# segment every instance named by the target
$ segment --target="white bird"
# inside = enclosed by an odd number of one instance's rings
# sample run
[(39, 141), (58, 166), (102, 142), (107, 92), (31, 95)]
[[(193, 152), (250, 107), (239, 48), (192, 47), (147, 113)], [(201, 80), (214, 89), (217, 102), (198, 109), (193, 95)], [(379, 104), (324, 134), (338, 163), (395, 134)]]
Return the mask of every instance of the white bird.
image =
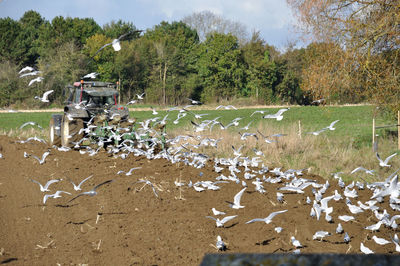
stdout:
[(43, 186), (42, 184), (35, 180), (31, 179), (29, 180), (39, 185), (40, 187), (41, 192), (47, 192), (51, 190), (48, 189), (51, 184), (61, 181), (61, 179), (56, 179), (50, 180)]
[(330, 235), (330, 233), (326, 231), (317, 231), (313, 236), (313, 240), (320, 238), (320, 241), (322, 241), (322, 237), (323, 238)]
[(149, 107), (152, 109), (152, 113), (153, 115), (157, 115), (158, 113), (153, 107)]
[(374, 235), (372, 238), (377, 244), (381, 245), (385, 245), (391, 243), (391, 242), (383, 238), (380, 238)]
[(81, 185), (93, 176), (94, 175), (90, 175), (90, 176), (84, 179), (77, 185), (71, 180), (70, 179), (68, 180), (72, 183), (70, 184), (73, 184), (75, 192), (76, 191), (80, 191), (81, 189)]
[(301, 248), (302, 247), (301, 243), (297, 240), (296, 240), (294, 236), (291, 236), (291, 241), (293, 245), (297, 248)]
[(365, 246), (364, 245), (362, 242), (360, 245), (360, 249), (362, 253), (363, 252), (365, 254), (373, 254), (374, 252), (372, 250)]
[(225, 223), (235, 218), (236, 217), (238, 216), (236, 215), (232, 216), (228, 216), (224, 217), (221, 221), (219, 218), (215, 218), (211, 216), (206, 216), (206, 218), (208, 218), (212, 219), (216, 221), (216, 226), (219, 227), (223, 227)]
[(218, 250), (225, 251), (226, 249), (226, 245), (222, 240), (221, 236), (218, 235), (217, 237), (217, 241), (215, 246)]
[(373, 231), (375, 231), (379, 230), (380, 226), (384, 223), (381, 221), (378, 222), (378, 223), (365, 227), (365, 229)]
[(67, 202), (68, 203), (74, 200), (79, 197), (84, 195), (93, 196), (97, 195), (96, 189), (97, 189), (101, 186), (112, 182), (115, 180), (108, 180), (104, 182), (99, 184), (94, 187), (93, 188), (93, 189), (89, 191), (83, 192), (79, 194)]
[(241, 198), (243, 194), (246, 189), (246, 187), (245, 187), (234, 196), (234, 200), (233, 204), (232, 202), (227, 202), (229, 203), (229, 207), (233, 208), (234, 209), (238, 209), (243, 208), (246, 206), (241, 206), (240, 204)]
[(50, 94), (55, 90), (48, 90), (50, 91), (46, 91), (41, 98), (39, 96), (35, 96), (34, 98), (39, 100), (43, 102), (49, 102), (48, 98), (49, 94)]
[(223, 109), (227, 110), (232, 109), (237, 110), (237, 108), (232, 105), (226, 105), (228, 106), (220, 105), (217, 107), (216, 106), (216, 110), (223, 108)]
[(284, 201), (283, 197), (285, 196), (281, 193), (279, 192), (276, 193), (277, 197), (277, 201), (281, 203)]
[(57, 191), (53, 194), (48, 194), (44, 195), (43, 200), (43, 204), (45, 204), (48, 198), (59, 198), (62, 196), (59, 194), (63, 193), (67, 193), (66, 194), (72, 195), (71, 193), (64, 191)]
[(364, 172), (371, 175), (375, 175), (373, 174), (374, 170), (369, 170), (363, 167), (358, 167), (354, 169), (351, 173), (352, 174), (358, 171), (366, 171)]
[(227, 213), (219, 211), (214, 208), (212, 208), (212, 211), (214, 215), (224, 215)]
[(142, 94), (136, 94), (136, 95), (138, 99), (139, 100), (143, 100), (144, 98), (143, 97), (145, 93), (144, 91)]
[(115, 39), (110, 43), (108, 43), (104, 45), (98, 50), (96, 52), (93, 56), (92, 58), (98, 54), (101, 50), (110, 45), (113, 47), (114, 51), (119, 51), (121, 48), (120, 44), (120, 40), (126, 36), (132, 33), (139, 32), (141, 32), (141, 30), (133, 30), (135, 31), (131, 31), (122, 35), (116, 39)]
[(339, 219), (346, 222), (356, 219), (352, 216), (346, 215), (342, 215), (337, 217), (339, 218)]
[(34, 68), (30, 67), (31, 66), (27, 66), (23, 68), (17, 73), (21, 74), (23, 72), (29, 71), (30, 72), (34, 71)]
[(27, 76), (34, 76), (39, 74), (40, 73), (42, 72), (40, 71), (33, 71), (31, 72), (25, 73), (20, 75), (19, 77), (21, 78)]
[(350, 238), (347, 232), (345, 232), (344, 239), (345, 242), (348, 243), (349, 243), (351, 239)]
[(336, 233), (338, 234), (342, 234), (344, 230), (343, 231), (343, 227), (342, 226), (339, 222), (338, 225), (336, 229)]
[(137, 100), (133, 100), (129, 101), (126, 105), (131, 105), (137, 103)]
[(323, 132), (327, 130), (327, 128), (323, 128), (323, 129), (316, 131), (310, 132), (305, 133), (307, 134), (311, 134), (317, 136)]
[(277, 233), (281, 233), (283, 229), (282, 227), (275, 227), (274, 229)]
[(83, 79), (89, 79), (87, 78), (94, 79), (100, 74), (96, 72), (91, 72), (93, 73), (85, 74), (87, 75), (83, 76)]
[(41, 129), (43, 129), (40, 125), (35, 122), (32, 121), (28, 121), (30, 122), (27, 122), (21, 125), (19, 128), (20, 129), (24, 128), (24, 127), (29, 125), (34, 126), (36, 125), (37, 126)]
[(118, 171), (117, 173), (118, 175), (122, 173), (125, 173), (126, 176), (132, 175), (132, 171), (137, 169), (141, 169), (141, 167), (133, 167), (135, 168), (131, 168), (128, 172), (126, 172), (122, 170)]
[(325, 128), (331, 130), (333, 130), (331, 131), (335, 130), (334, 125), (338, 122), (340, 121), (338, 120), (333, 121), (328, 127)]
[(203, 104), (201, 102), (190, 98), (186, 98), (190, 101), (192, 102), (190, 103), (194, 105), (198, 105)]
[(281, 121), (283, 118), (282, 114), (290, 109), (288, 108), (285, 108), (278, 110), (278, 112), (274, 114), (271, 114), (263, 116), (264, 119), (268, 118), (275, 119), (278, 121)]
[(284, 213), (288, 211), (286, 210), (281, 210), (283, 211), (279, 211), (273, 212), (265, 218), (256, 218), (251, 220), (245, 223), (248, 224), (255, 222), (265, 222), (267, 224), (271, 223), (273, 218), (278, 214)]
[(379, 152), (376, 152), (376, 156), (379, 161), (379, 165), (382, 167), (388, 167), (392, 166), (388, 164), (389, 160), (398, 154), (396, 153), (395, 153), (389, 156), (383, 161), (380, 157), (378, 153)]
[(41, 77), (37, 77), (37, 78), (30, 80), (30, 83), (29, 81), (28, 86), (30, 86), (34, 83), (36, 82), (40, 82), (45, 78)]
[(33, 157), (37, 160), (38, 160), (39, 164), (42, 165), (45, 161), (46, 157), (51, 153), (47, 151), (48, 152), (44, 152), (41, 159), (38, 157), (34, 155), (30, 155)]

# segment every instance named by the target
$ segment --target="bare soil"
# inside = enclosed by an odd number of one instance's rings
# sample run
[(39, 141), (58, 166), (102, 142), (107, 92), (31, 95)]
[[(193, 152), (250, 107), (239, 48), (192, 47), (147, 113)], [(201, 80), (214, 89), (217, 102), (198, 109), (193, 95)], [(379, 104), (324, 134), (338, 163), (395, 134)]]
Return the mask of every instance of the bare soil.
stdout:
[[(103, 151), (92, 157), (77, 151), (62, 152), (35, 141), (21, 144), (6, 136), (0, 136), (0, 153), (4, 154), (0, 162), (0, 262), (12, 265), (74, 265), (82, 264), (101, 265), (198, 265), (206, 253), (219, 252), (213, 247), (219, 234), (227, 244), (227, 252), (256, 253), (290, 253), (295, 249), (290, 240), (293, 235), (303, 244), (302, 253), (360, 253), (360, 242), (377, 253), (395, 253), (395, 244), (380, 246), (370, 239), (374, 235), (390, 240), (395, 231), (382, 226), (378, 232), (367, 231), (363, 228), (378, 221), (370, 210), (356, 215), (351, 214), (344, 200), (328, 202), (333, 208), (333, 223), (326, 222), (323, 216), (320, 220), (310, 217), (311, 206), (305, 202), (307, 196), (314, 199), (310, 186), (301, 194), (284, 192), (284, 203), (277, 202), (276, 191), (285, 184), (263, 184), (267, 192), (263, 194), (256, 192), (251, 180), (246, 180), (248, 187), (241, 200), (245, 208), (237, 210), (229, 208), (227, 201), (233, 201), (234, 195), (242, 189), (241, 183), (218, 184), (222, 188), (217, 191), (207, 190), (200, 193), (186, 186), (178, 188), (173, 181), (193, 182), (209, 180), (213, 181), (221, 174), (215, 172), (211, 161), (203, 168), (199, 169), (180, 163), (174, 164), (164, 159), (150, 160), (145, 157), (129, 156), (125, 159), (115, 158)], [(68, 203), (71, 198), (79, 194), (68, 180), (78, 183), (90, 175), (94, 176), (82, 185), (82, 191), (88, 191), (94, 186), (108, 180), (115, 181), (97, 188), (97, 196), (82, 196)], [(213, 207), (230, 215), (239, 215), (218, 229), (214, 221), (204, 216), (214, 216), (211, 211)], [(260, 222), (245, 224), (250, 219), (267, 217), (272, 211), (289, 210), (275, 217), (270, 225)], [(38, 184), (32, 183), (30, 178), (45, 184), (49, 179), (63, 179), (49, 186), (51, 192), (40, 192)], [(43, 205), (43, 196), (58, 190), (69, 191), (72, 195), (62, 194), (62, 198), (50, 199)], [(42, 166), (32, 157), (24, 158), (24, 152), (40, 156), (49, 149), (50, 154)], [(351, 200), (354, 205), (359, 200), (365, 203), (371, 196), (370, 190), (358, 190), (359, 197)], [(339, 221), (352, 239), (348, 245), (343, 240), (343, 234), (335, 234)], [(312, 239), (313, 233), (324, 229), (332, 234), (321, 241)], [(135, 182), (141, 179), (147, 179), (156, 185), (159, 198), (154, 195), (150, 186)], [(334, 180), (330, 180), (331, 185), (324, 196), (332, 195), (336, 188), (343, 196), (343, 191)], [(337, 215), (352, 215), (356, 217), (356, 221), (344, 222), (339, 220)], [(142, 167), (128, 176), (115, 174), (120, 170), (128, 171), (131, 167)], [(390, 215), (396, 214), (390, 209), (387, 198), (379, 207), (388, 211)], [(326, 183), (325, 179), (312, 175), (303, 175), (320, 183)], [(279, 234), (273, 229), (279, 225), (284, 230)], [(229, 173), (226, 168), (222, 173), (228, 177)], [(237, 175), (243, 180), (243, 171)]]

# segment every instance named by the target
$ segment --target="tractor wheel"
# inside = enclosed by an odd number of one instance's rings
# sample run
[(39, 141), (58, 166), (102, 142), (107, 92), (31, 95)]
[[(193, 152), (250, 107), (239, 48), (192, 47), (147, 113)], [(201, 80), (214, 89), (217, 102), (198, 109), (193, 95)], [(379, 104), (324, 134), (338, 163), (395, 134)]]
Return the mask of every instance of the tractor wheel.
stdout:
[(61, 132), (60, 128), (57, 129), (56, 127), (60, 127), (60, 125), (58, 125), (55, 118), (53, 117), (51, 117), (49, 125), (49, 142), (50, 146), (60, 146), (61, 144), (61, 137), (55, 133), (58, 131)]
[(62, 120), (61, 127), (61, 142), (62, 146), (67, 147), (72, 147), (74, 146), (74, 142), (76, 142), (83, 138), (83, 133), (79, 134), (78, 134), (80, 130), (84, 127), (83, 120), (81, 119), (77, 119), (69, 120), (69, 118), (65, 115), (64, 115)]

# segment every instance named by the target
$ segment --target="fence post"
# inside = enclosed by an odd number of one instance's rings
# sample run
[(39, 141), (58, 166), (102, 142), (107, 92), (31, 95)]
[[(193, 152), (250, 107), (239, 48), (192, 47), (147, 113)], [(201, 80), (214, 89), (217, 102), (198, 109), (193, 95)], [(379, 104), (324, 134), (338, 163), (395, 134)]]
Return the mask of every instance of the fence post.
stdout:
[(375, 118), (373, 118), (372, 129), (372, 145), (374, 151), (375, 141)]
[(400, 110), (398, 110), (398, 119), (397, 123), (398, 135), (398, 148), (400, 151)]

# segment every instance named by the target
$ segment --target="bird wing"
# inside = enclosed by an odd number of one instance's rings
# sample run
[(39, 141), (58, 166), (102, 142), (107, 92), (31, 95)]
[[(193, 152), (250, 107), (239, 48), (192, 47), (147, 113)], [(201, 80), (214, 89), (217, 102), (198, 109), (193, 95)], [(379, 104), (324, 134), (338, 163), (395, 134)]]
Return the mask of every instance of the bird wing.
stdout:
[(281, 115), (289, 109), (286, 108), (282, 109), (278, 110), (278, 112), (274, 115), (279, 116)]
[(385, 159), (384, 163), (387, 164), (389, 160), (393, 157), (397, 155), (397, 153), (395, 153), (389, 156)]
[(283, 210), (281, 211), (272, 212), (269, 216), (268, 215), (265, 219), (266, 221), (271, 220), (278, 214), (284, 213), (288, 211), (287, 210)]
[(41, 161), (44, 161), (46, 157), (51, 153), (47, 151), (48, 152), (43, 153)]
[(339, 123), (339, 120), (336, 120), (332, 122), (329, 127), (333, 127), (338, 121)]
[(379, 152), (376, 152), (376, 156), (380, 163), (381, 161), (383, 164), (383, 161), (380, 157), (378, 153)]
[(57, 179), (52, 179), (54, 180), (49, 180), (44, 187), (44, 189), (48, 189), (49, 186), (53, 183), (59, 182), (61, 180)]
[(221, 220), (219, 221), (223, 224), (231, 220), (236, 217), (238, 216), (236, 215), (232, 215), (234, 216), (227, 216), (225, 217)]
[(30, 180), (30, 181), (35, 183), (38, 184), (43, 190), (43, 187), (41, 183), (35, 180), (31, 179)]
[(113, 43), (108, 43), (104, 45), (96, 51), (96, 53), (90, 58), (93, 58), (103, 49), (108, 46), (112, 44)]
[(43, 98), (47, 98), (49, 94), (50, 94), (55, 90), (48, 90), (50, 91), (46, 91), (43, 95)]
[(234, 197), (234, 204), (236, 205), (240, 205), (240, 201), (243, 194), (246, 189), (247, 188), (243, 188), (242, 190), (237, 193)]
[(38, 159), (39, 164), (41, 160), (40, 159), (40, 158), (35, 155), (32, 154), (31, 156), (35, 158), (37, 161)]
[(94, 191), (101, 186), (112, 182), (115, 180), (108, 180), (104, 182), (97, 185), (93, 188), (93, 192)]
[(246, 224), (248, 224), (256, 222), (265, 222), (265, 218), (257, 218), (253, 219), (245, 223)]
[(216, 221), (217, 221), (217, 219), (211, 216), (206, 216), (204, 217), (212, 219)]
[(68, 203), (72, 202), (74, 200), (79, 197), (86, 194), (83, 193), (81, 193), (79, 194), (67, 202)]
[(92, 177), (94, 175), (90, 175), (90, 176), (81, 181), (78, 186), (80, 188), (81, 185), (86, 181)]

